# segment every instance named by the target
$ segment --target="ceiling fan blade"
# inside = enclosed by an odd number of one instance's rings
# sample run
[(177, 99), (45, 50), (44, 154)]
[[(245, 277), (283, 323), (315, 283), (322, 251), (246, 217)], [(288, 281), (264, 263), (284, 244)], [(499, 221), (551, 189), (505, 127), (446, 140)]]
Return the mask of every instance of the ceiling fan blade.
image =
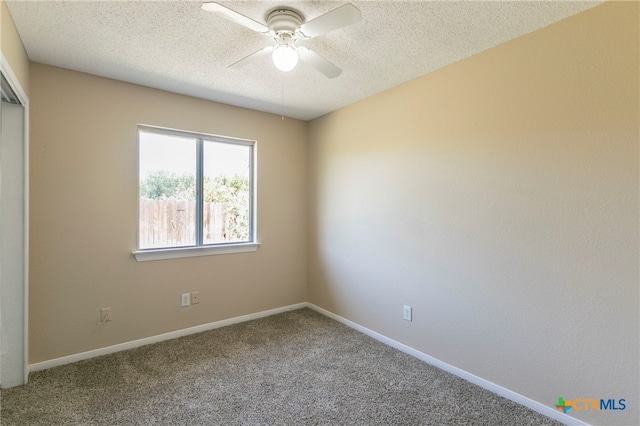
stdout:
[(254, 20), (215, 2), (207, 2), (202, 4), (201, 8), (206, 11), (215, 13), (229, 20), (259, 33), (268, 33), (269, 31), (268, 27)]
[(329, 32), (349, 25), (359, 21), (362, 19), (360, 10), (351, 4), (345, 4), (312, 20), (301, 25), (299, 29), (300, 33), (307, 38), (312, 38)]
[(330, 78), (335, 78), (341, 74), (342, 70), (332, 63), (323, 57), (311, 50), (304, 47), (298, 47), (299, 57), (302, 61), (312, 66), (327, 77)]
[(268, 46), (255, 52), (228, 66), (228, 68), (238, 69), (243, 67), (251, 62), (272, 52), (274, 48), (273, 46)]

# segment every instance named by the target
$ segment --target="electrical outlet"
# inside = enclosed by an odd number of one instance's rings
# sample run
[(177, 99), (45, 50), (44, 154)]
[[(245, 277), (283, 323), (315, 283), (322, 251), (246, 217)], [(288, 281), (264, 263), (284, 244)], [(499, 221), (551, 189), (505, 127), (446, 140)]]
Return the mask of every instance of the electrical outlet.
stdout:
[(407, 321), (412, 321), (412, 307), (407, 305), (403, 305), (403, 319)]
[(199, 297), (200, 299), (199, 292), (197, 291), (191, 293), (191, 304), (198, 304), (199, 302)]
[(184, 293), (182, 294), (181, 295), (181, 302), (180, 306), (183, 307), (189, 306), (191, 303), (191, 294), (189, 293)]

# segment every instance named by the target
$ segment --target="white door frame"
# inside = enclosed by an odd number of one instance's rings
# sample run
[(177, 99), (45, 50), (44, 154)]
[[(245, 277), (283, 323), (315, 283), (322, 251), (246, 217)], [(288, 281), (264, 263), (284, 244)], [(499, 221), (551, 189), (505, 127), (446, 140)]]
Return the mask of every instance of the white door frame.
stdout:
[(29, 281), (28, 277), (29, 269), (29, 100), (27, 95), (4, 55), (0, 51), (0, 70), (20, 101), (24, 109), (24, 139), (23, 148), (24, 162), (23, 166), (24, 180), (24, 216), (23, 221), (24, 243), (23, 288), (24, 296), (23, 319), (23, 339), (24, 345), (23, 349), (24, 359), (24, 383), (27, 383), (29, 373), (28, 350), (28, 299), (29, 289), (28, 285)]

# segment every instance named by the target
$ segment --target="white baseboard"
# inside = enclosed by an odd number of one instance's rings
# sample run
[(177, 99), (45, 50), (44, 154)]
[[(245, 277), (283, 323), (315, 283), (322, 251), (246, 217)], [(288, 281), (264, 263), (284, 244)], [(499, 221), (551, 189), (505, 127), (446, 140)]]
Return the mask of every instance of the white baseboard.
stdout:
[(307, 307), (323, 315), (341, 323), (398, 350), (445, 371), (450, 373), (539, 413), (567, 425), (574, 426), (589, 426), (588, 424), (567, 415), (544, 404), (538, 402), (458, 368), (367, 328), (308, 302), (296, 304), (201, 325), (111, 346), (45, 361), (29, 365), (29, 370), (33, 372), (134, 348), (226, 326), (244, 322)]
[(54, 367), (92, 358), (126, 350), (188, 335), (248, 321), (310, 306), (306, 302), (241, 316), (174, 331), (133, 341), (123, 343), (98, 349), (58, 358), (29, 365), (29, 371), (31, 372), (48, 369)]
[(343, 324), (398, 350), (436, 367), (468, 381), (539, 413), (567, 425), (574, 426), (589, 426), (588, 424), (567, 415), (542, 403), (533, 400), (501, 386), (479, 377), (457, 367), (453, 366), (415, 349), (385, 336), (308, 302), (306, 306), (321, 314), (337, 321)]

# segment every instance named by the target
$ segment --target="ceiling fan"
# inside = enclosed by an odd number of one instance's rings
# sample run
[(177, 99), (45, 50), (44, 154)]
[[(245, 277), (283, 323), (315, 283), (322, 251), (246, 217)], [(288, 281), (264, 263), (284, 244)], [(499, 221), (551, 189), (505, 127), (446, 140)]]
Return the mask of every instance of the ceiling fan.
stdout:
[(297, 40), (306, 40), (352, 24), (361, 20), (360, 10), (351, 4), (345, 4), (305, 23), (303, 16), (295, 10), (285, 7), (279, 7), (272, 11), (267, 17), (265, 25), (215, 2), (207, 2), (202, 4), (202, 9), (222, 16), (227, 19), (259, 33), (270, 36), (275, 40), (275, 45), (266, 47), (255, 52), (230, 65), (229, 68), (241, 68), (256, 59), (267, 55), (271, 52), (274, 64), (282, 71), (289, 71), (295, 68), (299, 59), (315, 68), (329, 78), (334, 78), (340, 75), (342, 70), (326, 59), (308, 48), (296, 45)]

